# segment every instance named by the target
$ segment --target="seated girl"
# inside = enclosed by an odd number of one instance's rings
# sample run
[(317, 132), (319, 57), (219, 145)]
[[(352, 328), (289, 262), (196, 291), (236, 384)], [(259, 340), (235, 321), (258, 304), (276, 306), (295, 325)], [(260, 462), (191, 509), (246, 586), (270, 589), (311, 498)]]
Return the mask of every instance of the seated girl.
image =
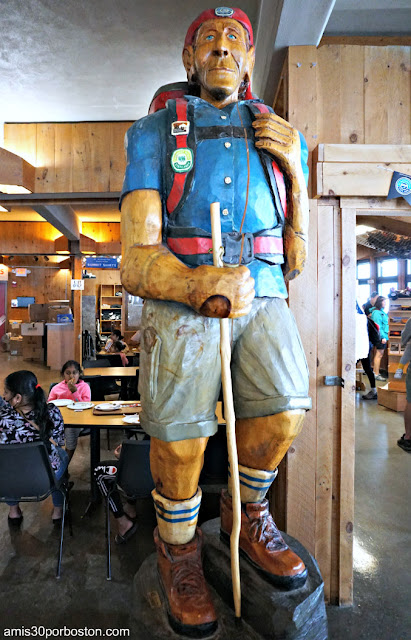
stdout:
[[(4, 383), (4, 398), (5, 402), (0, 408), (0, 444), (6, 444), (26, 443), (41, 440), (46, 444), (51, 464), (57, 479), (61, 478), (68, 466), (68, 455), (62, 448), (64, 444), (64, 425), (62, 416), (59, 409), (53, 405), (47, 405), (44, 392), (39, 384), (35, 375), (31, 371), (21, 370), (8, 375)], [(63, 495), (58, 491), (51, 493), (54, 507), (52, 515), (53, 523), (60, 523), (62, 515)], [(7, 502), (10, 508), (8, 519), (10, 524), (20, 525), (24, 516), (17, 502)]]
[[(137, 530), (136, 513), (136, 501), (128, 497), (125, 510), (119, 492), (116, 487), (112, 492), (109, 501), (110, 508), (116, 520), (117, 528), (118, 532), (115, 538), (115, 544), (125, 544), (134, 534)], [(106, 497), (108, 493), (116, 484), (117, 465), (116, 460), (107, 460), (100, 462), (98, 466), (94, 469), (94, 475), (98, 486), (103, 496)], [(114, 451), (115, 458), (119, 459), (121, 451), (121, 444)]]
[[(63, 381), (54, 386), (51, 390), (48, 398), (48, 402), (59, 399), (68, 399), (74, 402), (89, 402), (91, 398), (91, 391), (89, 385), (81, 379), (82, 373), (82, 369), (79, 363), (73, 360), (69, 360), (62, 367), (61, 373)], [(66, 446), (66, 450), (70, 461), (74, 454), (78, 440), (78, 436), (82, 428), (70, 427), (65, 428)]]

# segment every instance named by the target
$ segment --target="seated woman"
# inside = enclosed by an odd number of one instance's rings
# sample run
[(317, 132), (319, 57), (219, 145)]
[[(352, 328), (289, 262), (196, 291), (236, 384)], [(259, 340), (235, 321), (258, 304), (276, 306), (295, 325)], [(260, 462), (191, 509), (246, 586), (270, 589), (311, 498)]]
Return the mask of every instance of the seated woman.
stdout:
[(116, 341), (113, 345), (113, 353), (117, 353), (120, 356), (122, 364), (123, 367), (127, 367), (129, 363), (128, 360), (127, 356), (125, 354), (126, 348), (127, 350), (127, 346), (124, 342), (120, 341)]
[[(91, 391), (89, 385), (82, 380), (82, 370), (81, 366), (77, 361), (69, 360), (63, 366), (61, 370), (61, 374), (63, 381), (54, 386), (51, 390), (48, 398), (48, 402), (59, 399), (68, 399), (74, 402), (89, 402), (91, 398)], [(82, 428), (70, 427), (65, 428), (66, 448), (69, 462), (72, 458), (77, 445), (79, 434)]]
[[(5, 402), (0, 408), (0, 444), (6, 444), (26, 443), (41, 440), (46, 444), (51, 464), (57, 479), (61, 478), (68, 466), (68, 455), (62, 448), (64, 444), (64, 425), (62, 416), (58, 408), (53, 405), (47, 405), (44, 392), (39, 384), (35, 375), (31, 371), (21, 370), (8, 375), (4, 383), (4, 398)], [(53, 523), (60, 523), (62, 515), (63, 495), (58, 491), (51, 493), (54, 507), (52, 515)], [(6, 502), (10, 507), (8, 518), (10, 524), (17, 525), (21, 524), (23, 517), (21, 510), (17, 502)]]
[[(115, 544), (125, 544), (137, 530), (135, 501), (130, 498), (127, 499), (127, 512), (123, 506), (119, 492), (116, 487), (111, 494), (109, 504), (117, 523), (118, 532), (115, 538)], [(98, 466), (94, 469), (94, 475), (100, 491), (105, 498), (111, 489), (116, 483), (116, 478), (117, 468), (115, 459), (114, 460), (101, 461)], [(114, 451), (115, 458), (119, 459), (121, 451), (121, 444)]]
[[(109, 339), (108, 339), (104, 348), (104, 351), (108, 353), (115, 353), (115, 345), (117, 342), (121, 342), (124, 338), (124, 336), (122, 335), (120, 330), (116, 329), (114, 329), (111, 333)], [(125, 346), (125, 350), (127, 353), (128, 349), (127, 345), (125, 345)]]

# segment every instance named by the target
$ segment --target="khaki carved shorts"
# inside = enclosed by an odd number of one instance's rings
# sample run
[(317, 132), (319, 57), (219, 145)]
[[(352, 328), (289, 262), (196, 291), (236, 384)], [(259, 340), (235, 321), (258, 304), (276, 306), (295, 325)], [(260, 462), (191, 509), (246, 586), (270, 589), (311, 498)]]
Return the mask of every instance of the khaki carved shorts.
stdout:
[[(221, 368), (219, 348), (220, 335), (219, 320), (202, 316), (187, 306), (179, 303), (147, 300), (144, 305), (142, 320), (142, 345), (140, 357), (139, 390), (142, 402), (141, 424), (148, 434), (165, 441), (171, 441), (213, 435), (217, 429), (215, 410), (221, 384)], [(252, 311), (248, 315), (229, 322), (232, 329), (232, 375), (236, 418), (249, 418), (271, 415), (292, 409), (311, 409), (311, 401), (308, 395), (308, 368), (295, 321), (285, 300), (276, 298), (260, 298), (253, 301)]]

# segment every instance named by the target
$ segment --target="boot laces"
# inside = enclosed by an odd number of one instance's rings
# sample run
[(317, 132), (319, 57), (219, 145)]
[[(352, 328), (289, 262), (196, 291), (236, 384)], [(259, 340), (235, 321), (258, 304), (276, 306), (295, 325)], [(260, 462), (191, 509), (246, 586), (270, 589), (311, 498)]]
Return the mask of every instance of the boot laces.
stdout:
[(251, 520), (249, 530), (249, 537), (252, 542), (263, 543), (268, 550), (273, 551), (285, 550), (287, 547), (270, 513)]
[(192, 561), (184, 561), (175, 563), (172, 568), (172, 580), (173, 588), (175, 588), (180, 596), (187, 597), (195, 597), (197, 601), (205, 596), (205, 582), (202, 567), (200, 562), (191, 560)]

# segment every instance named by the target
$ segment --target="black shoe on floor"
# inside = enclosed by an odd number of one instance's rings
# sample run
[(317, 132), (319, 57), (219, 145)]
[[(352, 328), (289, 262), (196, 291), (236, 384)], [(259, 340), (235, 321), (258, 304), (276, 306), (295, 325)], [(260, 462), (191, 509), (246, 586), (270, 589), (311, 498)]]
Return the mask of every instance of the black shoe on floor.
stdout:
[(405, 433), (397, 442), (398, 446), (404, 450), (405, 451), (411, 453), (411, 439), (405, 439)]

